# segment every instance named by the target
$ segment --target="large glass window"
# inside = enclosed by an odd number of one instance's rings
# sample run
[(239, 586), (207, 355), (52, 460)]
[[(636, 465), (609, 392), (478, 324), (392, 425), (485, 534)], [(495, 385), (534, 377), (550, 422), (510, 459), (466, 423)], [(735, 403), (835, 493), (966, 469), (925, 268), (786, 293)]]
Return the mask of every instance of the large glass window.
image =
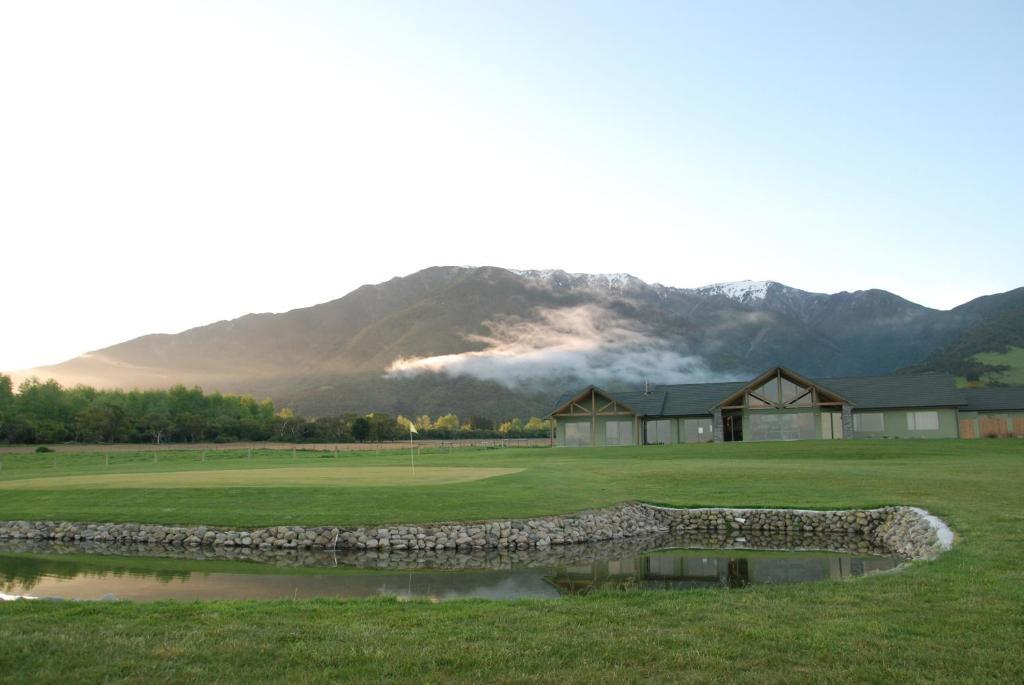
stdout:
[(807, 391), (802, 387), (785, 378), (780, 379), (781, 387), (781, 401), (784, 403), (788, 403), (796, 399)]
[(757, 441), (814, 439), (818, 437), (816, 432), (814, 414), (810, 412), (803, 413), (775, 414), (753, 414), (749, 416), (750, 439)]
[(708, 418), (698, 418), (694, 419), (684, 419), (680, 422), (682, 430), (682, 441), (687, 443), (700, 442), (708, 442), (713, 441), (712, 425), (712, 420)]
[(763, 405), (765, 401), (772, 403), (779, 403), (779, 380), (777, 377), (771, 379), (762, 385), (750, 392), (758, 397), (750, 397), (752, 407), (756, 399), (762, 401), (758, 403)]
[(590, 422), (580, 422), (567, 423), (564, 425), (565, 435), (565, 445), (577, 447), (582, 446), (591, 446), (591, 426)]
[(908, 430), (912, 431), (939, 430), (939, 420), (937, 411), (916, 411), (914, 412), (907, 412), (907, 426)]
[(625, 420), (616, 420), (614, 421), (608, 421), (605, 425), (607, 445), (633, 445), (633, 422)]
[(813, 397), (810, 389), (793, 382), (785, 378), (775, 377), (747, 393), (748, 408), (767, 408), (782, 405), (809, 407), (813, 405)]
[(669, 444), (671, 441), (671, 434), (670, 421), (666, 419), (662, 420), (647, 421), (645, 427), (645, 440), (646, 444)]
[(884, 432), (884, 414), (880, 413), (858, 413), (854, 415), (854, 430), (857, 432)]

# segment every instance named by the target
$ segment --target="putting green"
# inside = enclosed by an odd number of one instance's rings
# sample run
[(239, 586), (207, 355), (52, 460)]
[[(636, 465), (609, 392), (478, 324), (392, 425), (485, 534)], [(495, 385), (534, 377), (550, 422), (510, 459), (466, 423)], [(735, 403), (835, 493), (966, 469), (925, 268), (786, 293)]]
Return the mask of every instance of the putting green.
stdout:
[(5, 481), (0, 481), (0, 489), (18, 490), (160, 488), (199, 488), (337, 486), (342, 487), (409, 486), (449, 484), (473, 481), (521, 472), (520, 468), (422, 467), (373, 467), (292, 467), (253, 469), (203, 470), (157, 473), (127, 473), (44, 477)]

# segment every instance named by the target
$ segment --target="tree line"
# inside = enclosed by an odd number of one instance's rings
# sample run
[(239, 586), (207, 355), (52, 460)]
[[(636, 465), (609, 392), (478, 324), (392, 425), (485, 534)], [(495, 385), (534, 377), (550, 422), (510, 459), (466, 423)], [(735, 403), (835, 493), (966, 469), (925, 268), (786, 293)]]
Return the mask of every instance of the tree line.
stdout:
[(412, 423), (421, 439), (520, 437), (547, 437), (551, 423), (534, 417), (526, 421), (516, 418), (501, 422), (485, 417), (473, 416), (462, 420), (453, 413), (435, 418), (423, 416), (412, 419), (375, 412), (363, 415), (354, 413), (310, 418), (300, 417), (287, 408), (277, 409), (269, 398), (259, 401), (250, 396), (203, 392), (199, 387), (176, 386), (166, 390), (101, 390), (82, 385), (66, 388), (53, 380), (27, 379), (14, 391), (11, 378), (0, 373), (0, 442), (11, 444), (34, 444), (76, 442), (167, 443), (261, 441), (308, 442), (377, 442), (409, 438)]

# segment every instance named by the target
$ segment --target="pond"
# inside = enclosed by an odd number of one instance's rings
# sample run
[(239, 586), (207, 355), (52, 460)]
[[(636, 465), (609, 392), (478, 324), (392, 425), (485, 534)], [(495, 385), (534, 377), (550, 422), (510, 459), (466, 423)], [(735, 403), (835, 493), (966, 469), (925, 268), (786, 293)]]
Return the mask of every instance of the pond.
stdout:
[(252, 550), (149, 545), (119, 546), (115, 544), (0, 541), (0, 593), (8, 596), (91, 600), (108, 599), (141, 601), (178, 600), (340, 598), (387, 596), (441, 600), (461, 598), (552, 598), (601, 590), (683, 590), (701, 588), (743, 588), (751, 585), (840, 580), (895, 568), (902, 560), (866, 549), (862, 540), (830, 541), (826, 551), (803, 548), (801, 539), (759, 540), (755, 546), (745, 538), (701, 539), (660, 536), (630, 541), (561, 546), (540, 550), (416, 553), (333, 550)]

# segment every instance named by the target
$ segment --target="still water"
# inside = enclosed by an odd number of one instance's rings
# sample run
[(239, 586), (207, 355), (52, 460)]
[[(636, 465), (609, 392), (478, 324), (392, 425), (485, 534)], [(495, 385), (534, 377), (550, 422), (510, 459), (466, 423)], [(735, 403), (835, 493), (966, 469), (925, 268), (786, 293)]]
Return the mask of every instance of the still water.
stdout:
[(728, 549), (694, 549), (686, 546), (694, 541), (664, 539), (568, 546), (539, 551), (420, 554), (386, 554), (336, 551), (275, 553), (265, 557), (250, 552), (201, 550), (147, 546), (134, 547), (67, 545), (56, 543), (0, 542), (0, 592), (5, 595), (87, 600), (108, 599), (141, 601), (176, 600), (340, 598), (387, 596), (441, 600), (461, 598), (552, 598), (601, 590), (682, 590), (698, 588), (743, 588), (751, 585), (841, 580), (897, 567), (899, 559), (861, 552)]

